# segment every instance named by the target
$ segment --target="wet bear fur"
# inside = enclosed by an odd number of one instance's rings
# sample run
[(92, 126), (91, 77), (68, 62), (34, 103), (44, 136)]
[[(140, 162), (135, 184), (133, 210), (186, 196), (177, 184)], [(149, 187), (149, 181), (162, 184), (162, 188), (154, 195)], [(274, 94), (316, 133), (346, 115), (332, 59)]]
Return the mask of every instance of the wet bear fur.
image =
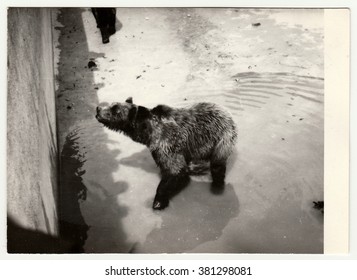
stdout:
[(187, 108), (174, 108), (164, 105), (159, 105), (152, 109), (133, 104), (132, 98), (128, 98), (124, 103), (114, 103), (110, 106), (98, 106), (96, 118), (108, 128), (115, 131), (122, 132), (136, 142), (142, 143), (148, 147), (156, 164), (160, 168), (162, 177), (157, 189), (152, 208), (158, 210), (166, 208), (169, 204), (169, 200), (190, 182), (188, 163), (194, 160), (209, 161), (212, 178), (211, 192), (218, 194), (223, 192), (225, 183), (226, 163), (233, 149), (237, 139), (237, 132), (235, 124), (229, 113), (216, 104), (203, 102)]

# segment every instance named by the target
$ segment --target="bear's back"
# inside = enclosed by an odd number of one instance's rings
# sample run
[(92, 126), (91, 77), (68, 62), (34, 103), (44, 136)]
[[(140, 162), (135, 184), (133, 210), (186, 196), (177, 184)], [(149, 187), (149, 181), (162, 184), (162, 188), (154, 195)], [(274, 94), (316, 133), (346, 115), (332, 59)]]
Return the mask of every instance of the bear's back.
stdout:
[(193, 126), (189, 126), (188, 142), (187, 143), (193, 157), (202, 158), (202, 155), (210, 156), (211, 152), (223, 138), (231, 139), (234, 143), (236, 136), (236, 129), (235, 124), (230, 114), (223, 108), (213, 103), (197, 103), (188, 109), (195, 121)]
[[(189, 116), (189, 120), (192, 119), (193, 123), (188, 122), (190, 127), (192, 124), (196, 134), (199, 133), (210, 133), (210, 137), (220, 137), (219, 133), (220, 134), (224, 133), (226, 130), (235, 129), (235, 125), (231, 116), (225, 109), (218, 105), (213, 103), (202, 102), (195, 104), (188, 108), (182, 110), (186, 110)], [(185, 116), (182, 121), (180, 117), (181, 114), (178, 114), (177, 122), (185, 127)]]
[(164, 105), (157, 106), (152, 111), (159, 120), (160, 128), (160, 135), (158, 139), (166, 143), (170, 143), (175, 152), (179, 152), (183, 151), (189, 156), (193, 158), (202, 158), (209, 157), (212, 151), (222, 138), (226, 137), (231, 138), (235, 138), (235, 125), (229, 113), (218, 105), (211, 103), (201, 102), (186, 108), (174, 108)]

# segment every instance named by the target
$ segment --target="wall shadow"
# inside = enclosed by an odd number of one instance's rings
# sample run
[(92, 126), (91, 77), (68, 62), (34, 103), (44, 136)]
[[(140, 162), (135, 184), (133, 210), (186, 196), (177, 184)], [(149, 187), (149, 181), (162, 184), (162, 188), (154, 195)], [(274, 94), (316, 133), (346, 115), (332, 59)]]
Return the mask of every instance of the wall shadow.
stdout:
[(39, 253), (66, 253), (75, 250), (74, 244), (70, 242), (60, 238), (58, 238), (42, 232), (25, 228), (17, 224), (12, 218), (8, 217), (7, 220), (7, 249), (8, 253), (22, 254)]
[[(126, 243), (126, 235), (122, 228), (121, 219), (127, 215), (127, 208), (118, 204), (116, 195), (125, 191), (128, 187), (126, 183), (113, 180), (111, 174), (118, 169), (118, 163), (115, 159), (120, 151), (109, 150), (106, 144), (110, 142), (107, 135), (95, 119), (95, 109), (98, 103), (97, 90), (105, 85), (105, 83), (95, 83), (93, 72), (98, 71), (98, 67), (88, 68), (88, 61), (94, 61), (98, 58), (105, 58), (105, 53), (89, 52), (87, 40), (83, 24), (82, 15), (88, 9), (78, 8), (61, 8), (57, 20), (62, 25), (54, 28), (60, 31), (59, 40), (60, 57), (58, 64), (58, 74), (57, 78), (59, 87), (56, 92), (57, 102), (58, 135), (60, 155), (59, 218), (60, 238), (69, 242), (72, 246), (67, 249), (66, 253), (89, 253), (108, 252), (111, 248), (120, 252), (130, 251), (131, 245)], [(90, 167), (90, 172), (100, 171), (105, 179), (105, 185), (97, 184), (89, 180), (86, 173)], [(102, 171), (98, 166), (104, 165)], [(95, 25), (92, 31), (95, 32)]]
[(59, 200), (59, 226), (61, 239), (70, 240), (74, 245), (71, 252), (76, 253), (80, 253), (84, 251), (83, 247), (86, 239), (87, 239), (87, 232), (89, 228), (84, 219), (81, 213), (79, 201), (86, 199), (86, 194), (87, 190), (85, 185), (84, 185), (81, 177), (85, 172), (83, 169), (83, 165), (85, 161), (84, 157), (80, 156), (76, 144), (75, 137), (68, 135), (67, 137), (61, 153), (60, 177)]

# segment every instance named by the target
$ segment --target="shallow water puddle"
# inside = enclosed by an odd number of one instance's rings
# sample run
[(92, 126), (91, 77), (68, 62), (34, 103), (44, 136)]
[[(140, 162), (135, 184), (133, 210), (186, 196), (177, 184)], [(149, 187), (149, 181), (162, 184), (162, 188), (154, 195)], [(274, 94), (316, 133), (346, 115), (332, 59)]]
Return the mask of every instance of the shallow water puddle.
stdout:
[[(294, 103), (299, 101), (299, 98), (316, 103), (323, 103), (323, 96), (324, 82), (322, 78), (318, 78), (294, 75), (286, 73), (260, 73), (249, 72), (245, 73), (240, 73), (234, 76), (233, 77), (237, 84), (236, 90), (224, 95), (230, 98), (236, 99), (242, 106), (238, 106), (241, 108), (246, 106), (262, 108), (264, 104), (270, 102), (266, 99), (272, 99), (273, 102), (279, 101), (284, 102), (285, 100), (287, 106), (294, 106)], [(257, 102), (260, 106), (255, 106)], [(284, 99), (275, 98), (280, 97)]]
[[(138, 253), (169, 252), (224, 252), (317, 253), (323, 250), (323, 218), (320, 212), (313, 208), (313, 201), (323, 200), (323, 79), (292, 75), (284, 73), (249, 73), (236, 74), (227, 90), (219, 96), (213, 91), (205, 100), (210, 101), (216, 100), (231, 111), (239, 129), (239, 139), (236, 151), (230, 159), (228, 168), (226, 189), (222, 196), (213, 196), (209, 190), (210, 176), (193, 177), (190, 185), (173, 199), (168, 209), (156, 213), (150, 208), (160, 179), (159, 172), (147, 148), (118, 133), (107, 130), (94, 119), (80, 122), (68, 136), (62, 152), (62, 164), (67, 173), (62, 175), (62, 192), (67, 193), (61, 204), (72, 210), (77, 220), (73, 220), (67, 211), (62, 218), (69, 224), (80, 224), (82, 245), (85, 252), (134, 252)], [(204, 93), (197, 92), (197, 96), (203, 97)]]
[[(313, 207), (313, 201), (323, 200), (323, 160), (324, 145), (323, 94), (324, 80), (319, 78), (300, 76), (284, 73), (259, 73), (250, 72), (237, 74), (233, 77), (237, 87), (225, 93), (225, 105), (234, 112), (239, 113), (235, 118), (239, 128), (238, 155), (227, 178), (233, 183), (240, 202), (240, 212), (237, 220), (227, 226), (223, 247), (230, 252), (303, 253), (322, 253), (323, 247), (323, 215)], [(228, 245), (231, 238), (235, 239), (234, 250)], [(204, 250), (214, 250), (214, 248), (208, 247)], [(310, 240), (304, 240), (308, 235)], [(196, 250), (202, 251), (203, 247)]]

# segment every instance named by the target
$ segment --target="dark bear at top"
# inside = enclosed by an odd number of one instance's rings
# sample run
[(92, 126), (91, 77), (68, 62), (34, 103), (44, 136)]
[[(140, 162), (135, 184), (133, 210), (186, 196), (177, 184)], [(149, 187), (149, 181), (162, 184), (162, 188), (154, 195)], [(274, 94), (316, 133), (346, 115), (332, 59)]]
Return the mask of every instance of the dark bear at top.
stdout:
[(175, 108), (164, 105), (159, 105), (152, 109), (133, 104), (132, 98), (128, 98), (124, 103), (114, 103), (110, 106), (97, 106), (96, 119), (111, 130), (122, 132), (136, 142), (142, 143), (148, 147), (156, 163), (160, 169), (162, 177), (157, 189), (153, 205), (153, 209), (163, 209), (169, 205), (169, 200), (187, 185), (190, 181), (188, 164), (192, 161), (198, 160), (209, 161), (212, 178), (211, 189), (213, 193), (218, 194), (223, 192), (225, 183), (226, 163), (234, 148), (237, 138), (237, 131), (236, 126), (229, 113), (214, 103), (198, 103), (186, 108)]
[(109, 37), (114, 34), (115, 34), (116, 30), (115, 26), (116, 20), (116, 9), (114, 8), (92, 8), (92, 12), (95, 18), (97, 24), (97, 28), (99, 28), (101, 33), (103, 45), (109, 43)]

